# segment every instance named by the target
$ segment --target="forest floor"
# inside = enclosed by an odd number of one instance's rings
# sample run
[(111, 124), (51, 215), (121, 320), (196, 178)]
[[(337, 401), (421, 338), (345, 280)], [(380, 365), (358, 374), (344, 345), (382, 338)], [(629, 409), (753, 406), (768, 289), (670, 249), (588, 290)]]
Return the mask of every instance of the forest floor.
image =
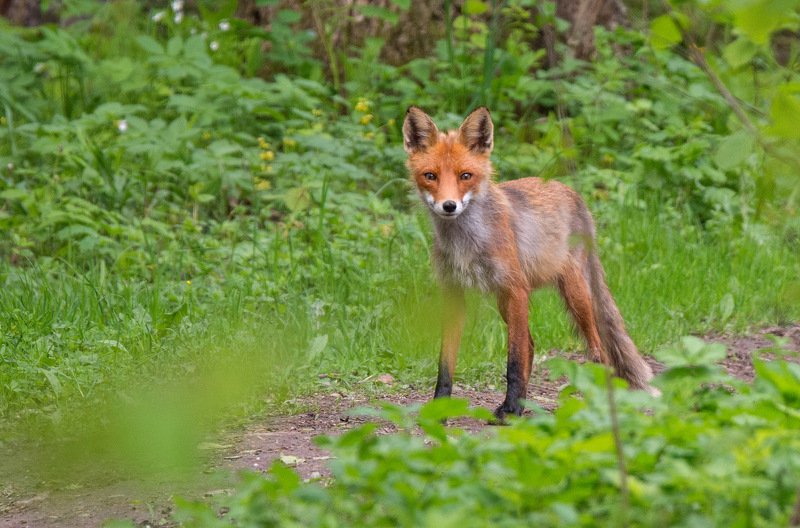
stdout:
[[(229, 492), (235, 484), (235, 474), (242, 470), (265, 471), (276, 458), (292, 465), (302, 478), (316, 478), (327, 475), (328, 453), (314, 444), (313, 438), (319, 435), (338, 435), (366, 422), (368, 418), (351, 413), (354, 408), (375, 405), (382, 401), (405, 405), (429, 401), (432, 387), (393, 388), (387, 378), (386, 392), (377, 397), (363, 393), (323, 393), (293, 401), (291, 406), (304, 411), (296, 414), (265, 417), (237, 431), (230, 431), (221, 443), (209, 446), (216, 452), (204, 469), (202, 478), (168, 479), (161, 482), (116, 481), (95, 485), (71, 485), (55, 490), (16, 488), (14, 483), (0, 483), (0, 528), (41, 528), (102, 526), (107, 519), (129, 519), (138, 526), (172, 526), (170, 511), (173, 497), (179, 496), (196, 499)], [(707, 335), (706, 339), (727, 345), (727, 357), (721, 364), (732, 375), (747, 381), (752, 381), (754, 374), (751, 358), (754, 352), (771, 345), (766, 336), (770, 334), (787, 338), (790, 350), (800, 352), (800, 323), (786, 326), (766, 328), (747, 336)], [(555, 409), (563, 380), (550, 378), (544, 369), (532, 378), (528, 398), (548, 411)], [(468, 399), (472, 405), (493, 409), (503, 400), (502, 388), (473, 388), (456, 385), (453, 396)], [(449, 423), (474, 433), (488, 426), (485, 422), (460, 418)], [(377, 433), (387, 434), (396, 430), (391, 424), (382, 424)], [(656, 373), (663, 368), (659, 363), (650, 360)], [(571, 359), (585, 361), (582, 355), (568, 354)]]

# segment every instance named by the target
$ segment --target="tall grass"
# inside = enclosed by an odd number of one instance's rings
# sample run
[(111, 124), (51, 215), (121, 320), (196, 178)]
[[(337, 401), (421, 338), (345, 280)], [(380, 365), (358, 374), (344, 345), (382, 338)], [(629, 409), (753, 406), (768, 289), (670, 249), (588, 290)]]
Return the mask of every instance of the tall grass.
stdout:
[[(308, 265), (321, 270), (306, 270), (317, 279), (309, 283), (303, 275), (283, 283), (282, 297), (266, 301), (258, 285), (272, 273), (270, 260), (261, 260), (263, 269), (252, 267), (246, 276), (221, 281), (202, 276), (186, 282), (155, 272), (152, 281), (119, 280), (100, 268), (81, 273), (65, 263), (3, 270), (0, 297), (0, 325), (3, 329), (1, 385), (5, 415), (33, 409), (55, 410), (65, 400), (91, 398), (112, 380), (139, 377), (146, 380), (162, 372), (183, 373), (243, 335), (261, 336), (266, 345), (280, 334), (292, 335), (282, 346), (280, 362), (293, 364), (291, 388), (300, 392), (314, 389), (316, 373), (337, 373), (347, 384), (379, 372), (389, 372), (407, 382), (427, 386), (433, 378), (439, 338), (439, 294), (429, 266), (427, 219), (413, 214), (398, 217), (398, 236), (379, 240), (363, 255), (362, 272), (336, 274), (335, 254)], [(669, 219), (657, 210), (623, 207), (598, 216), (600, 253), (611, 287), (633, 337), (646, 354), (684, 334), (729, 330), (736, 331), (798, 319), (800, 311), (786, 291), (800, 273), (794, 246), (773, 235), (761, 237), (729, 230), (710, 233), (684, 219)], [(493, 300), (475, 294), (469, 297), (470, 308), (457, 378), (470, 384), (502, 376), (505, 332)], [(531, 298), (531, 328), (539, 351), (582, 348), (555, 292), (544, 289)], [(279, 368), (273, 359), (270, 368)]]

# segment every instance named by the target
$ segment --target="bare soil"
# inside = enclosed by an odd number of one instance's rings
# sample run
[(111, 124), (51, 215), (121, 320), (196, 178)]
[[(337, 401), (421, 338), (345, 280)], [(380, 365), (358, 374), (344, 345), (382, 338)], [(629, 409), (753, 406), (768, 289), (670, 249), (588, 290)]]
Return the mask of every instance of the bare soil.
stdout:
[[(268, 417), (241, 430), (229, 434), (228, 442), (210, 447), (218, 452), (204, 473), (231, 475), (240, 470), (264, 471), (278, 458), (293, 466), (302, 478), (314, 478), (326, 475), (329, 455), (312, 441), (317, 435), (338, 435), (367, 421), (365, 417), (350, 412), (355, 408), (376, 405), (380, 400), (404, 405), (428, 402), (432, 389), (394, 389), (389, 378), (379, 398), (361, 393), (324, 393), (292, 402), (305, 411), (297, 414)], [(194, 483), (170, 481), (143, 486), (138, 482), (117, 482), (95, 486), (74, 486), (46, 491), (18, 490), (13, 483), (0, 483), (0, 528), (41, 528), (102, 526), (107, 519), (128, 519), (140, 526), (171, 526), (169, 515), (173, 495), (199, 498), (225, 492), (234, 485), (233, 477), (207, 478), (195, 476)], [(710, 335), (706, 338), (727, 345), (727, 357), (721, 364), (732, 375), (747, 381), (752, 381), (754, 374), (751, 358), (754, 351), (768, 347), (773, 343), (765, 336), (770, 334), (788, 339), (790, 351), (800, 352), (800, 323), (786, 326), (768, 328), (748, 336)], [(553, 411), (563, 380), (550, 379), (547, 372), (540, 372), (531, 383), (528, 397), (545, 410)], [(472, 405), (493, 409), (504, 399), (501, 388), (483, 389), (462, 386), (455, 387), (453, 396), (468, 399)], [(470, 431), (478, 431), (487, 426), (485, 422), (461, 418), (452, 424)], [(378, 431), (388, 433), (393, 432), (393, 425), (383, 424)], [(649, 360), (656, 373), (663, 367), (653, 360)], [(571, 359), (585, 361), (582, 355), (568, 354)]]

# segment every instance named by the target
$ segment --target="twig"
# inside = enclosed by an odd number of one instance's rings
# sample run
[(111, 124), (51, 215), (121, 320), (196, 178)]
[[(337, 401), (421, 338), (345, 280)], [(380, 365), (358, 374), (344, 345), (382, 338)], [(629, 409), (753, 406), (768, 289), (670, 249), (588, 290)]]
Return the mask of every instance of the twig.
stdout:
[(800, 526), (800, 488), (799, 486), (797, 493), (796, 501), (795, 502), (792, 515), (789, 522), (789, 526), (792, 527)]
[(628, 525), (628, 514), (630, 501), (629, 496), (628, 477), (618, 419), (618, 415), (615, 401), (613, 383), (611, 370), (606, 367), (606, 383), (612, 431), (615, 447), (620, 477), (620, 488), (622, 496), (621, 526), (624, 528)]

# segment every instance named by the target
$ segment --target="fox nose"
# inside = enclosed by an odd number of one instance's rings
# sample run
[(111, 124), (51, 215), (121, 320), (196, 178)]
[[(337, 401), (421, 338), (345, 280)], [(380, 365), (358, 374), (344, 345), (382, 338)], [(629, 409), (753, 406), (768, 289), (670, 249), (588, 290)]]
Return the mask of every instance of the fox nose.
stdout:
[(456, 202), (451, 200), (446, 200), (442, 205), (443, 210), (448, 213), (453, 213), (457, 209), (457, 205)]

